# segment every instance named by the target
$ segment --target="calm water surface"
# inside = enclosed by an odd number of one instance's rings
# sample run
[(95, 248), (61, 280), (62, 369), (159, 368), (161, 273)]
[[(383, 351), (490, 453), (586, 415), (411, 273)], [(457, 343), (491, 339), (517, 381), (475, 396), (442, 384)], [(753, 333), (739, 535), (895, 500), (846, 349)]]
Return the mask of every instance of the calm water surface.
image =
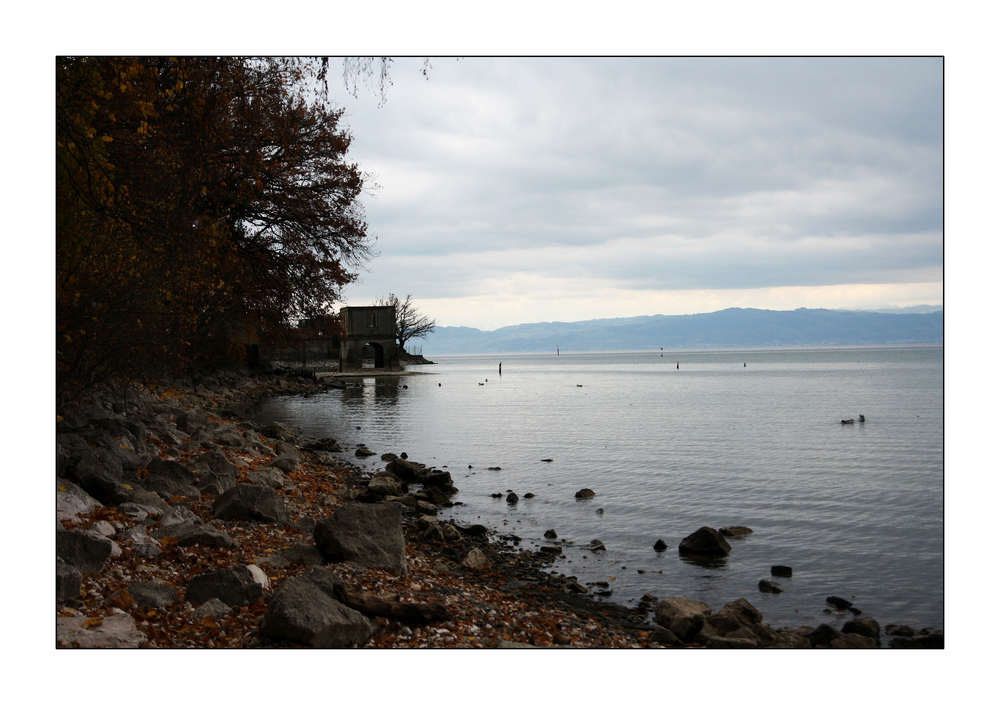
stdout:
[[(502, 534), (520, 536), (526, 546), (559, 543), (565, 555), (552, 568), (583, 583), (607, 581), (614, 600), (631, 606), (644, 594), (698, 598), (717, 609), (730, 600), (747, 597), (773, 626), (844, 621), (823, 611), (829, 594), (844, 597), (879, 622), (943, 627), (943, 348), (918, 346), (735, 351), (474, 356), (446, 356), (408, 376), (356, 378), (352, 388), (312, 396), (271, 399), (258, 407), (257, 420), (281, 420), (311, 436), (332, 437), (344, 444), (363, 443), (379, 454), (393, 452), (452, 473), (462, 504), (438, 516), (486, 524)], [(681, 538), (703, 526), (750, 526), (754, 534), (733, 541), (729, 557), (705, 566), (683, 558), (676, 551)], [(793, 567), (792, 579), (775, 579), (786, 591), (777, 595), (759, 593), (757, 585), (776, 563)], [(490, 495), (510, 490), (523, 498), (513, 506)], [(585, 486), (598, 493), (590, 500), (575, 500), (574, 493)], [(608, 551), (592, 554), (587, 544), (601, 539)], [(838, 421), (865, 414), (866, 424), (842, 425)], [(364, 466), (374, 472), (386, 465), (376, 458)], [(670, 547), (660, 554), (651, 548), (658, 538)], [(548, 528), (558, 533), (556, 542), (542, 538)]]

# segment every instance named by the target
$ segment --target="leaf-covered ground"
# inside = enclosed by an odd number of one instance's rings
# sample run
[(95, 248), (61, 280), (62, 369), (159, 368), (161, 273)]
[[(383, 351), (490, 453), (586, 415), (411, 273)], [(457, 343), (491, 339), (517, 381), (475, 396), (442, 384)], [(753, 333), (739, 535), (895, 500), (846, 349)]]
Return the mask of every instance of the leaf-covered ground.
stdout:
[[(408, 575), (401, 576), (348, 564), (325, 565), (356, 588), (392, 601), (443, 604), (451, 616), (446, 621), (410, 625), (378, 617), (380, 628), (363, 648), (484, 648), (522, 644), (540, 646), (621, 647), (659, 646), (648, 639), (652, 628), (643, 613), (573, 595), (545, 570), (544, 559), (506, 544), (494, 537), (464, 537), (450, 541), (424, 540), (413, 516), (403, 518), (407, 543)], [(217, 648), (298, 647), (292, 643), (272, 643), (260, 635), (259, 625), (268, 601), (264, 599), (251, 606), (233, 608), (227, 616), (195, 619), (193, 607), (183, 599), (187, 584), (194, 575), (227, 567), (256, 563), (262, 567), (274, 588), (284, 579), (304, 573), (308, 566), (274, 558), (296, 543), (312, 543), (309, 519), (318, 520), (332, 513), (359, 483), (358, 471), (345, 462), (340, 468), (325, 458), (305, 452), (306, 460), (286, 476), (289, 485), (281, 491), (293, 517), (286, 525), (214, 520), (210, 506), (215, 496), (207, 495), (196, 501), (180, 500), (205, 522), (236, 538), (239, 547), (180, 546), (172, 538), (162, 541), (162, 553), (154, 558), (137, 555), (129, 541), (120, 542), (123, 555), (110, 559), (102, 572), (83, 575), (81, 599), (71, 606), (58, 602), (58, 615), (87, 616), (95, 628), (105, 616), (127, 612), (154, 648)], [(178, 600), (160, 609), (135, 604), (127, 589), (130, 584), (152, 581), (163, 582), (177, 589)], [(90, 528), (99, 521), (109, 522), (121, 533), (137, 524), (131, 517), (115, 508), (105, 506), (64, 525), (68, 528)], [(238, 466), (237, 482), (248, 482), (247, 475), (268, 465), (271, 459), (246, 455), (237, 447), (216, 447)], [(488, 555), (489, 565), (477, 570), (464, 568), (458, 560), (475, 546)], [(151, 437), (161, 457), (183, 461), (190, 455)], [(176, 389), (160, 393), (177, 396)]]

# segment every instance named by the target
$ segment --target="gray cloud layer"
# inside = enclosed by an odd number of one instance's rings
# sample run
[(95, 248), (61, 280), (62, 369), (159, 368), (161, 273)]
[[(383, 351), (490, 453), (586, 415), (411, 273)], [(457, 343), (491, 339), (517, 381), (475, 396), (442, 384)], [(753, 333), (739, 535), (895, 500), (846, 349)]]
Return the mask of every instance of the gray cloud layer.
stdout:
[(366, 285), (348, 290), (358, 303), (392, 291), (437, 300), (487, 293), (482, 282), (592, 280), (617, 290), (716, 290), (941, 282), (942, 274), (943, 67), (940, 59), (631, 59), (486, 59), (436, 60), (428, 81), (407, 60), (396, 62), (387, 104), (379, 110), (374, 99), (345, 100), (355, 157), (383, 188), (365, 205), (382, 254), (364, 277)]

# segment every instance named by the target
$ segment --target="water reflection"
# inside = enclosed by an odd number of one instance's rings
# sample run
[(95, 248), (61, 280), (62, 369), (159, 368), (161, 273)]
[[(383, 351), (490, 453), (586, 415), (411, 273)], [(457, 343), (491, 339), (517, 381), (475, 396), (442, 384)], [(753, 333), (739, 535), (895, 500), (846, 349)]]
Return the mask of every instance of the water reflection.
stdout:
[(728, 567), (728, 556), (706, 556), (694, 554), (679, 554), (680, 560), (685, 563), (699, 568), (712, 569), (724, 569)]
[(391, 405), (398, 403), (401, 390), (407, 388), (398, 377), (367, 377), (355, 382), (346, 383), (342, 398), (349, 402), (387, 402)]

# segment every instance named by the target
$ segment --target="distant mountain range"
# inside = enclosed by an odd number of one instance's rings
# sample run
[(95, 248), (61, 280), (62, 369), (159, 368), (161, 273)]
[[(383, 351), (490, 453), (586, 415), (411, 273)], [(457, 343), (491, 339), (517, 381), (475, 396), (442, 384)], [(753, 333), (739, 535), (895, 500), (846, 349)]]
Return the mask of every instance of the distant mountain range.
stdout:
[(423, 356), (433, 359), (434, 354), (511, 352), (582, 351), (780, 347), (843, 345), (924, 344), (944, 344), (944, 316), (942, 307), (919, 306), (875, 311), (856, 311), (801, 308), (791, 311), (731, 308), (711, 313), (684, 315), (661, 315), (591, 320), (571, 323), (555, 322), (523, 324), (487, 331), (466, 327), (439, 326), (423, 343)]

